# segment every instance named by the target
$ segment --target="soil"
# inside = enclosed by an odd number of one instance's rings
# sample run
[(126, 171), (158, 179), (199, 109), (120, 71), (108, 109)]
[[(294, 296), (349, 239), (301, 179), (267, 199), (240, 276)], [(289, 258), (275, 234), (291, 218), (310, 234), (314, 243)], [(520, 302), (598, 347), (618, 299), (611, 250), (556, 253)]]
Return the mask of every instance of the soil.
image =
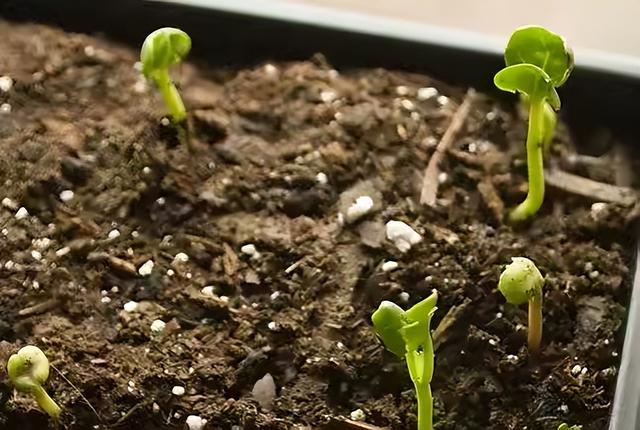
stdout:
[[(371, 329), (370, 315), (383, 298), (408, 306), (439, 290), (438, 309), (435, 318), (436, 367), (433, 382), (436, 429), (555, 429), (560, 422), (584, 425), (585, 430), (604, 430), (610, 413), (622, 344), (625, 307), (630, 296), (633, 209), (598, 203), (550, 189), (542, 212), (529, 224), (516, 229), (502, 223), (502, 212), (522, 200), (526, 192), (525, 123), (513, 108), (481, 95), (441, 166), (437, 208), (417, 204), (423, 170), (466, 91), (420, 75), (382, 70), (335, 71), (320, 55), (307, 62), (262, 65), (249, 70), (212, 70), (203, 65), (186, 64), (174, 71), (190, 113), (192, 149), (180, 143), (173, 128), (162, 125), (163, 105), (134, 67), (138, 52), (108, 41), (43, 26), (0, 22), (0, 74), (13, 78), (13, 88), (0, 94), (0, 103), (6, 103), (0, 121), (0, 283), (0, 360), (29, 343), (42, 347), (54, 367), (46, 388), (65, 410), (59, 429), (183, 429), (189, 414), (207, 419), (206, 429), (359, 428), (343, 419), (360, 408), (368, 424), (396, 429), (416, 428), (415, 399), (405, 365), (383, 349)], [(531, 360), (526, 351), (526, 309), (507, 305), (496, 289), (499, 272), (514, 255), (531, 257), (546, 277), (543, 348), (540, 357)], [(26, 395), (15, 393), (2, 373), (1, 427), (8, 429), (57, 428)], [(389, 220), (405, 221), (424, 237), (405, 254), (385, 238), (384, 225)], [(362, 194), (375, 201), (371, 213), (350, 224), (339, 216)], [(562, 165), (576, 150), (562, 127), (547, 162)], [(251, 394), (255, 383), (268, 373), (275, 379), (276, 399), (258, 404)], [(159, 318), (167, 325), (155, 334), (150, 324)], [(149, 260), (155, 264), (145, 277), (138, 271)], [(397, 261), (398, 269), (384, 272), (384, 261)], [(185, 387), (184, 396), (171, 394), (174, 386)], [(425, 87), (434, 87), (439, 95), (426, 97)], [(253, 244), (258, 254), (248, 255), (246, 245)], [(15, 216), (21, 206), (29, 212), (26, 217)]]

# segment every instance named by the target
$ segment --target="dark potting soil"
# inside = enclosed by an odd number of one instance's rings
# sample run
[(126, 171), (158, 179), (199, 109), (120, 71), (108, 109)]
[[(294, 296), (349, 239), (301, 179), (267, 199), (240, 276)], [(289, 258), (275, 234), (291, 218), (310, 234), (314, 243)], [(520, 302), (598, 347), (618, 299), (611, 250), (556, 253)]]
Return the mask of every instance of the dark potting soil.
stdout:
[[(500, 220), (505, 210), (523, 199), (527, 188), (523, 146), (525, 123), (512, 108), (482, 95), (441, 165), (437, 208), (418, 205), (423, 170), (464, 95), (464, 91), (419, 75), (380, 70), (334, 71), (321, 56), (302, 63), (264, 65), (248, 70), (215, 70), (184, 64), (175, 74), (189, 110), (196, 152), (179, 143), (171, 128), (160, 125), (164, 107), (134, 67), (138, 52), (103, 40), (40, 26), (0, 22), (0, 74), (13, 78), (13, 88), (0, 94), (0, 157), (0, 339), (0, 360), (29, 343), (44, 349), (54, 367), (46, 388), (65, 410), (61, 429), (183, 429), (189, 414), (208, 420), (207, 429), (263, 429), (352, 428), (339, 419), (360, 408), (368, 424), (398, 429), (415, 428), (415, 400), (406, 367), (382, 349), (371, 329), (370, 315), (383, 298), (408, 306), (437, 289), (440, 296), (435, 321), (436, 366), (433, 383), (436, 429), (554, 429), (562, 422), (584, 425), (587, 430), (604, 430), (610, 413), (621, 350), (625, 309), (630, 291), (631, 222), (637, 212), (611, 204), (598, 204), (549, 188), (543, 211), (528, 225), (515, 230)], [(536, 361), (526, 353), (526, 309), (509, 306), (495, 289), (501, 268), (514, 256), (532, 257), (546, 277), (543, 351)], [(2, 373), (2, 429), (55, 429), (30, 398), (14, 392)], [(385, 238), (386, 221), (405, 221), (423, 236), (423, 241), (404, 254)], [(562, 127), (547, 162), (570, 168), (575, 150)], [(253, 384), (267, 373), (273, 376), (277, 393), (271, 405), (259, 405), (252, 397)], [(372, 212), (352, 224), (338, 220), (357, 197), (372, 197)], [(613, 169), (584, 169), (577, 173), (596, 171), (599, 180), (615, 181)], [(150, 327), (156, 319), (167, 323), (156, 335)], [(382, 271), (385, 260), (398, 262), (396, 270)], [(175, 385), (186, 389), (183, 396), (171, 394)], [(251, 243), (260, 255), (242, 251)]]

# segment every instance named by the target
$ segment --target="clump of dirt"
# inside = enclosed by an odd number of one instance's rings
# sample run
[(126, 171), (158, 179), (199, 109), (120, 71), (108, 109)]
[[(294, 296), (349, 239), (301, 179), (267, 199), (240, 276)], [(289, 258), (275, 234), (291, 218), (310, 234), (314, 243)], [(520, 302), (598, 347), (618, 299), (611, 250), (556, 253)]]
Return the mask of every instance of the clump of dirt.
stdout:
[[(29, 342), (43, 348), (54, 367), (47, 389), (65, 410), (61, 428), (182, 429), (189, 414), (208, 420), (207, 428), (238, 429), (342, 428), (339, 419), (360, 408), (369, 424), (399, 429), (416, 427), (414, 396), (405, 366), (382, 350), (368, 320), (382, 298), (410, 306), (437, 288), (440, 297), (435, 318), (436, 368), (433, 384), (437, 429), (549, 429), (564, 421), (602, 430), (608, 420), (622, 345), (622, 325), (630, 290), (631, 223), (635, 212), (550, 190), (541, 214), (517, 231), (502, 223), (499, 208), (513, 206), (525, 196), (524, 121), (488, 96), (479, 97), (441, 168), (437, 208), (417, 204), (423, 170), (465, 92), (420, 75), (381, 70), (335, 71), (320, 57), (302, 63), (268, 64), (249, 70), (220, 71), (185, 64), (176, 75), (188, 107), (197, 153), (179, 144), (173, 131), (160, 124), (164, 107), (134, 67), (137, 52), (107, 41), (41, 26), (0, 22), (0, 71), (13, 79), (13, 87), (0, 95), (0, 179), (0, 338), (0, 360)], [(526, 354), (526, 310), (506, 305), (496, 289), (500, 269), (515, 255), (533, 258), (546, 278), (543, 351), (537, 361)], [(12, 396), (8, 381), (2, 377), (2, 428), (40, 429), (56, 427), (23, 395)], [(385, 238), (385, 224), (392, 219), (405, 222), (423, 237), (406, 253)], [(250, 396), (255, 383), (269, 373), (274, 379), (277, 397), (260, 405)], [(560, 133), (549, 161), (557, 163), (574, 152), (565, 132)], [(365, 195), (374, 203), (364, 217), (344, 220), (352, 202)]]

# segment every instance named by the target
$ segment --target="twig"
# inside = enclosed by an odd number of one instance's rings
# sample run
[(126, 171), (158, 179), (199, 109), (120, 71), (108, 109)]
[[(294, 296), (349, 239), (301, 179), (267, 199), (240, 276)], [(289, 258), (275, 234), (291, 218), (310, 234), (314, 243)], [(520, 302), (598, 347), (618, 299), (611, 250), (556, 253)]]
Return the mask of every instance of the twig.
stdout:
[(490, 210), (494, 220), (499, 223), (501, 222), (505, 209), (504, 203), (496, 189), (490, 177), (485, 177), (477, 183), (477, 188), (486, 206)]
[[(118, 427), (123, 424), (139, 409), (148, 405), (152, 401), (148, 400), (144, 400), (136, 404), (131, 408), (121, 417), (114, 423), (107, 426), (110, 428)], [(170, 414), (167, 420), (167, 424), (170, 420)]]
[(18, 315), (24, 317), (41, 314), (47, 312), (52, 309), (56, 308), (59, 304), (59, 300), (56, 298), (52, 298), (45, 301), (29, 307), (22, 309), (18, 311)]
[(330, 421), (323, 427), (323, 430), (383, 430), (387, 427), (379, 427), (365, 422), (361, 422), (352, 420), (342, 417), (332, 417)]
[(83, 394), (69, 379), (64, 376), (60, 370), (56, 368), (53, 364), (50, 364), (51, 367), (73, 388), (89, 407), (93, 412), (96, 416), (100, 422), (102, 422), (102, 418), (101, 417), (98, 413), (97, 411), (89, 401)]
[(298, 268), (307, 258), (307, 256), (305, 256), (303, 257), (292, 264), (288, 267), (286, 268), (284, 272), (287, 274), (289, 274)]
[(438, 183), (439, 165), (444, 155), (453, 142), (456, 136), (464, 124), (468, 116), (474, 100), (476, 92), (473, 88), (469, 88), (462, 103), (454, 115), (447, 129), (438, 144), (425, 170), (420, 199), (420, 203), (435, 207), (438, 188)]
[(558, 169), (545, 170), (545, 182), (550, 186), (567, 192), (585, 197), (596, 201), (616, 203), (626, 206), (633, 206), (638, 200), (638, 195), (635, 190), (627, 187), (621, 187), (596, 181), (569, 173)]

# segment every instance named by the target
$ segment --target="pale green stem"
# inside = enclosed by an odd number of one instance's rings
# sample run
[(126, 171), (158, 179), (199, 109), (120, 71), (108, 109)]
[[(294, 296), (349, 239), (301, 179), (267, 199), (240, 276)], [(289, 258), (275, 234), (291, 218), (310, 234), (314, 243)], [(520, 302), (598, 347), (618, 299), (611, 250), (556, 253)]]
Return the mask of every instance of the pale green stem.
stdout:
[(417, 395), (418, 417), (418, 430), (432, 430), (433, 426), (433, 420), (432, 413), (433, 401), (430, 386), (429, 384), (415, 384)]
[(170, 77), (168, 70), (157, 70), (153, 76), (156, 84), (164, 101), (172, 121), (176, 124), (182, 123), (186, 118), (186, 109), (177, 89)]
[(555, 134), (555, 130), (557, 125), (557, 116), (555, 112), (551, 106), (546, 102), (544, 104), (544, 138), (543, 147), (544, 155), (548, 155), (551, 148), (551, 144), (553, 140)]
[(433, 401), (430, 387), (430, 383), (433, 367), (432, 354), (429, 358), (429, 351), (426, 350), (422, 352), (414, 351), (407, 352), (406, 358), (408, 369), (416, 391), (418, 415), (417, 419), (418, 425), (418, 430), (433, 430)]
[(540, 347), (542, 336), (543, 317), (542, 312), (542, 291), (534, 293), (536, 294), (529, 300), (528, 319), (528, 346), (530, 353), (535, 354), (537, 353)]
[(509, 220), (514, 223), (525, 221), (536, 213), (542, 205), (544, 198), (545, 186), (543, 172), (543, 153), (542, 148), (544, 141), (544, 100), (531, 98), (530, 103), (528, 132), (526, 145), (528, 174), (528, 193), (526, 199), (510, 213)]
[(54, 419), (58, 419), (61, 413), (61, 408), (57, 404), (47, 393), (42, 386), (37, 386), (32, 389), (32, 392), (39, 406), (49, 415)]

